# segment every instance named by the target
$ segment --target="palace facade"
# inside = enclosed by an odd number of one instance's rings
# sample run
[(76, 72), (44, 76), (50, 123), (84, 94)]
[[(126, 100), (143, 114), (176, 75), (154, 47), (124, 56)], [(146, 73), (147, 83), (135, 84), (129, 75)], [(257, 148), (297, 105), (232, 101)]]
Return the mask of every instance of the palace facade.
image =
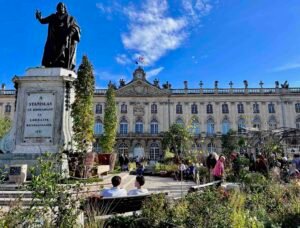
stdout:
[[(289, 88), (287, 84), (281, 85), (275, 81), (275, 88), (263, 88), (262, 81), (259, 88), (248, 88), (248, 83), (244, 80), (244, 88), (233, 88), (233, 83), (229, 82), (229, 88), (219, 88), (216, 80), (214, 88), (203, 88), (203, 82), (199, 83), (199, 88), (190, 89), (186, 80), (183, 89), (173, 89), (169, 83), (160, 85), (158, 79), (151, 83), (146, 79), (146, 74), (140, 67), (134, 71), (132, 80), (126, 84), (122, 79), (116, 91), (116, 96), (118, 119), (118, 132), (116, 146), (117, 152), (127, 154), (131, 157), (142, 156), (151, 160), (159, 160), (163, 157), (162, 142), (162, 132), (166, 132), (173, 123), (181, 124), (189, 128), (194, 136), (194, 142), (192, 148), (209, 152), (211, 151), (222, 152), (220, 137), (231, 129), (242, 134), (248, 129), (271, 130), (281, 128), (291, 128), (300, 129), (300, 88)], [(103, 123), (105, 104), (105, 89), (96, 89), (94, 97), (95, 126), (94, 130), (96, 139), (94, 146), (94, 151), (101, 152), (99, 140), (103, 130)], [(6, 90), (3, 86), (0, 95), (0, 115), (13, 118), (14, 110), (15, 94), (14, 90)], [(300, 145), (300, 139), (294, 143)]]

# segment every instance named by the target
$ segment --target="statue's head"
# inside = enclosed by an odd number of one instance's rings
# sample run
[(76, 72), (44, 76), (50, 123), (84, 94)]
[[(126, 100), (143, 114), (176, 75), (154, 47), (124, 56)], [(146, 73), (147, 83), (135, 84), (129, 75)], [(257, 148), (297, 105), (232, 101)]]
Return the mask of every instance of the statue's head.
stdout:
[(60, 2), (59, 2), (56, 8), (56, 9), (59, 14), (63, 14), (67, 13), (66, 7), (64, 3)]

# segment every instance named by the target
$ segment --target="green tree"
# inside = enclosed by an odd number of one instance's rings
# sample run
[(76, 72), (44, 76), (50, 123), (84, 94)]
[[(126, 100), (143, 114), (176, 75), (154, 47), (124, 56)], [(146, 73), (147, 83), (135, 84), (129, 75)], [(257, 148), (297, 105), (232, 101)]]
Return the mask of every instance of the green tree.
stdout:
[(238, 138), (236, 136), (234, 131), (230, 130), (227, 134), (223, 135), (222, 135), (221, 139), (223, 152), (226, 157), (229, 157), (232, 152), (236, 149), (238, 148)]
[(0, 139), (8, 132), (11, 127), (12, 121), (8, 118), (0, 118)]
[(106, 93), (106, 102), (104, 116), (104, 133), (101, 139), (101, 143), (103, 151), (107, 153), (112, 153), (114, 148), (116, 138), (117, 128), (117, 119), (115, 95), (115, 90), (112, 84), (110, 84), (108, 89)]
[(191, 145), (192, 141), (192, 136), (190, 132), (183, 126), (175, 123), (169, 129), (169, 131), (165, 132), (163, 136), (163, 143), (164, 149), (168, 149), (172, 152), (178, 154), (188, 150)]
[(15, 207), (5, 214), (4, 218), (0, 218), (0, 227), (62, 227), (79, 227), (76, 221), (80, 212), (79, 206), (83, 196), (81, 192), (82, 190), (79, 184), (71, 185), (62, 184), (64, 179), (63, 175), (59, 171), (61, 163), (61, 153), (56, 153), (54, 154), (46, 153), (39, 158), (38, 158), (36, 166), (31, 167), (30, 171), (32, 175), (31, 183), (27, 187), (32, 193), (31, 201), (26, 202), (29, 204), (26, 208), (22, 205), (22, 201), (18, 202), (15, 202)]
[(81, 65), (79, 66), (77, 79), (74, 84), (75, 84), (75, 101), (72, 105), (72, 112), (71, 114), (73, 118), (73, 122), (74, 140), (76, 143), (78, 152), (87, 152), (92, 143), (94, 139), (93, 129), (94, 125), (93, 101), (95, 81), (93, 71), (93, 67), (89, 60), (87, 56), (83, 56)]

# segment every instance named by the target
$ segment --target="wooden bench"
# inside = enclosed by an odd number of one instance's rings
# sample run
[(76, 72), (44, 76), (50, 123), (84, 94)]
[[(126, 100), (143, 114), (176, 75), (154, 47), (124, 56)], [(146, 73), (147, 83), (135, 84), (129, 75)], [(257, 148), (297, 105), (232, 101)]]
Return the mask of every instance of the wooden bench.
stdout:
[[(118, 197), (109, 197), (105, 198), (93, 197), (88, 198), (85, 202), (82, 209), (88, 214), (99, 215), (104, 215), (117, 214), (129, 212), (134, 212), (140, 210), (141, 210), (144, 201), (158, 194), (147, 194), (145, 195), (134, 196)], [(167, 193), (161, 193), (159, 194), (163, 194), (167, 195)]]
[(190, 187), (189, 192), (195, 192), (210, 186), (213, 186), (222, 182), (220, 179), (219, 181), (215, 181), (204, 184), (193, 186)]

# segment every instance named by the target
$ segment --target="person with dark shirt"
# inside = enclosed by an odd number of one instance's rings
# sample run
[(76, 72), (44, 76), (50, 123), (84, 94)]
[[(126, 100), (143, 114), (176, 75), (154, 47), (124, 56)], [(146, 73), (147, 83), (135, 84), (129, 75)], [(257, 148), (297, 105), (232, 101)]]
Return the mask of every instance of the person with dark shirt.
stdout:
[(249, 159), (249, 171), (251, 172), (255, 172), (256, 170), (256, 160), (255, 156), (253, 152), (251, 152)]
[(262, 173), (262, 174), (267, 175), (268, 173), (268, 169), (267, 165), (266, 160), (262, 154), (260, 154), (259, 153), (258, 158), (256, 161), (256, 171)]
[(124, 162), (124, 169), (125, 171), (129, 171), (128, 165), (129, 163), (129, 159), (127, 155), (125, 155)]
[(119, 164), (121, 168), (121, 171), (123, 171), (124, 167), (123, 168), (125, 159), (123, 152), (119, 157)]
[(214, 168), (217, 162), (217, 154), (213, 152), (214, 153), (210, 153), (206, 160), (206, 165), (209, 171), (210, 177), (210, 181), (212, 181), (213, 180), (212, 171)]

